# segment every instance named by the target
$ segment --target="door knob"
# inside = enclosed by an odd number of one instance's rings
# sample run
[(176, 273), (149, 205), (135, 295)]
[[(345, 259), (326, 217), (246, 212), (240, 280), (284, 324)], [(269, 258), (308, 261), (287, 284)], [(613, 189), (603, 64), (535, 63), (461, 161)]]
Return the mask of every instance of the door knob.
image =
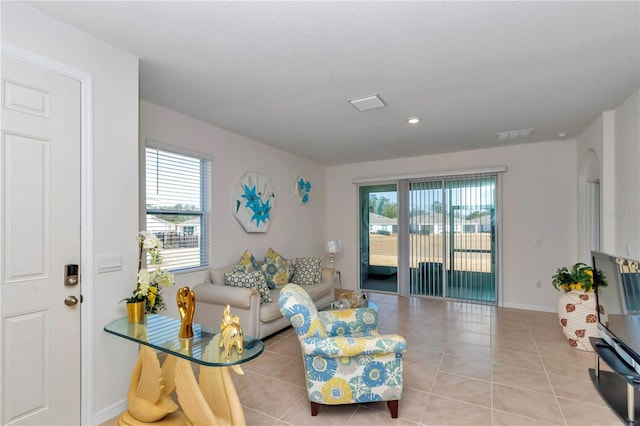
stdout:
[(73, 296), (68, 296), (64, 301), (65, 305), (69, 306), (73, 306), (77, 304), (79, 300), (78, 299), (77, 297)]

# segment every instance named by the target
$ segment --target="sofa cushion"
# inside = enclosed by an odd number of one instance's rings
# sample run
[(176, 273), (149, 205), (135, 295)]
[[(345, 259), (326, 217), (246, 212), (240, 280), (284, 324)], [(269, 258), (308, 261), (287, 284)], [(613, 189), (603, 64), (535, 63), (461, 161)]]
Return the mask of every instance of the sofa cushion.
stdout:
[(274, 289), (280, 286), (282, 286), (288, 283), (293, 273), (293, 266), (290, 260), (284, 258), (270, 247), (262, 263), (261, 268), (270, 289)]
[[(305, 290), (310, 296), (314, 302), (327, 295), (334, 291), (332, 283), (328, 282), (322, 282), (312, 286), (305, 287)], [(273, 299), (276, 300), (278, 299)]]
[(261, 299), (261, 303), (267, 303), (272, 302), (272, 297), (270, 293), (263, 274), (261, 272), (255, 271), (248, 273), (233, 271), (235, 272), (228, 272), (224, 274), (224, 280), (226, 285), (237, 287), (255, 288), (260, 293)]
[(232, 272), (237, 264), (234, 264), (216, 268), (209, 268), (209, 278), (212, 283), (219, 285), (225, 285), (224, 274), (228, 272)]
[(311, 285), (320, 283), (322, 274), (322, 256), (317, 256), (315, 257), (308, 257), (296, 258), (294, 265), (294, 273), (291, 280), (292, 283), (300, 285)]
[(260, 271), (260, 264), (256, 260), (252, 253), (247, 248), (244, 252), (240, 258), (237, 265), (233, 268), (235, 272), (242, 272), (247, 273), (255, 271)]
[(260, 318), (259, 318), (262, 323), (266, 323), (283, 317), (280, 312), (278, 303), (279, 289), (274, 289), (276, 290), (271, 290), (271, 295), (273, 302), (260, 305)]

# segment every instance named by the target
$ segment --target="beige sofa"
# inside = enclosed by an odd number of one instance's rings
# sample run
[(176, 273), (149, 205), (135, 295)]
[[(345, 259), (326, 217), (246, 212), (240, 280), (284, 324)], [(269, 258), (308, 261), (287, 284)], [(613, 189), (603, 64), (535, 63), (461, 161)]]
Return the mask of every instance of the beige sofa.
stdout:
[[(193, 288), (196, 298), (196, 306), (194, 318), (194, 322), (219, 330), (224, 308), (229, 303), (232, 314), (239, 316), (244, 335), (262, 339), (289, 326), (290, 322), (281, 315), (278, 304), (278, 289), (271, 290), (272, 302), (261, 304), (258, 291), (251, 288), (224, 286), (224, 273), (233, 271), (235, 264), (209, 270), (209, 282), (198, 284)], [(335, 290), (339, 283), (339, 272), (330, 268), (323, 268), (321, 283), (302, 286), (309, 294), (319, 309), (327, 307), (335, 300)]]

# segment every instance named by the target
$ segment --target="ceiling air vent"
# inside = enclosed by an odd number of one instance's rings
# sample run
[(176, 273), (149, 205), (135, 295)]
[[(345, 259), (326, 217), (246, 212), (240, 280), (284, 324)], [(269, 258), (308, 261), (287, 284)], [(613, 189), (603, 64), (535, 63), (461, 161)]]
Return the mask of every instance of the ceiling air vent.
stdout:
[(386, 106), (385, 102), (376, 94), (374, 95), (368, 96), (360, 98), (349, 100), (349, 101), (354, 107), (360, 111), (365, 111), (383, 107)]
[(497, 133), (498, 139), (500, 142), (517, 140), (521, 139), (525, 139), (529, 138), (534, 130), (535, 129), (532, 128), (528, 129), (515, 130), (502, 132)]

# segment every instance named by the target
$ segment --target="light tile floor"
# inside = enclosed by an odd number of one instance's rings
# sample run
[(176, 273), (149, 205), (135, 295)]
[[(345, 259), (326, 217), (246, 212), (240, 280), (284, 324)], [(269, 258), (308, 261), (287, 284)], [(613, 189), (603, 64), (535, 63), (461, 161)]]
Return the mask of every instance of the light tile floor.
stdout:
[(245, 375), (233, 377), (249, 425), (486, 425), (620, 425), (621, 421), (611, 412), (593, 387), (587, 370), (594, 365), (594, 354), (570, 348), (560, 330), (556, 314), (495, 307), (422, 298), (407, 298), (378, 293), (369, 293), (370, 298), (379, 306), (380, 332), (400, 334), (406, 338), (409, 347), (404, 359), (404, 392), (399, 407), (399, 418), (392, 421), (385, 403), (338, 406), (321, 406), (318, 417), (311, 417), (305, 386), (304, 372), (297, 338), (291, 327), (265, 340), (266, 349), (261, 356), (242, 365)]

